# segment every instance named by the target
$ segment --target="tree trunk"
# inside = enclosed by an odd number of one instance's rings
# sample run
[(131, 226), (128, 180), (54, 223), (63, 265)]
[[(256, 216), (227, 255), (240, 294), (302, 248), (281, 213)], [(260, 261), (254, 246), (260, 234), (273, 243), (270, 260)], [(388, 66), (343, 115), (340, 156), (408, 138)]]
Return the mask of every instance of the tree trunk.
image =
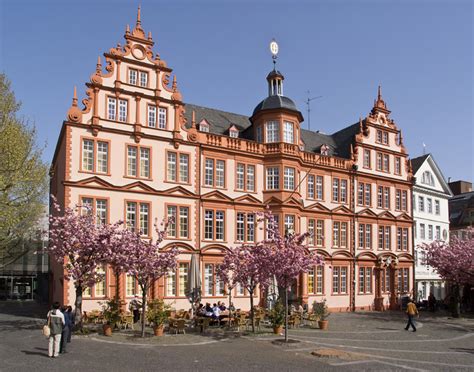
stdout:
[(119, 301), (120, 299), (120, 290), (119, 286), (120, 276), (120, 271), (116, 269), (115, 271), (114, 269), (115, 278), (116, 280), (115, 295), (116, 300)]
[(251, 318), (252, 332), (255, 333), (254, 313), (253, 296), (254, 292), (253, 288), (250, 292), (250, 304), (251, 308), (250, 313)]
[(228, 326), (229, 330), (231, 328), (232, 312), (230, 306), (231, 308), (232, 293), (232, 289), (233, 288), (229, 289), (229, 317)]
[(288, 342), (288, 288), (286, 288), (285, 291), (285, 342)]
[(83, 290), (82, 285), (77, 285), (76, 288), (75, 309), (74, 320), (75, 326), (73, 327), (78, 330), (82, 330), (83, 326), (82, 319), (82, 298)]
[(452, 288), (453, 293), (452, 298), (451, 305), (450, 303), (451, 309), (452, 317), (457, 318), (461, 317), (460, 316), (460, 288), (458, 284), (454, 284)]
[(143, 288), (142, 286), (142, 306), (141, 333), (141, 337), (144, 338), (145, 336), (145, 329), (146, 309), (146, 302), (147, 292), (148, 286), (144, 286)]

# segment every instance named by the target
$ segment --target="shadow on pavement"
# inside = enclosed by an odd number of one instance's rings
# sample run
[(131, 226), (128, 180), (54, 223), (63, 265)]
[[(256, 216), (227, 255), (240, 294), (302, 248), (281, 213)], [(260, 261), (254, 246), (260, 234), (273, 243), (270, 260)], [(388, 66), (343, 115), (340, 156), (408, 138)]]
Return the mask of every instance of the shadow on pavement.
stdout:
[(46, 315), (49, 309), (48, 305), (39, 303), (32, 301), (0, 301), (0, 314), (4, 314), (24, 317), (37, 318), (46, 318)]
[(459, 352), (466, 352), (464, 353), (474, 354), (474, 349), (470, 348), (450, 348), (451, 350)]
[(46, 353), (33, 351), (25, 350), (21, 350), (21, 352), (27, 355), (36, 355), (45, 357), (49, 358), (49, 356), (47, 352)]

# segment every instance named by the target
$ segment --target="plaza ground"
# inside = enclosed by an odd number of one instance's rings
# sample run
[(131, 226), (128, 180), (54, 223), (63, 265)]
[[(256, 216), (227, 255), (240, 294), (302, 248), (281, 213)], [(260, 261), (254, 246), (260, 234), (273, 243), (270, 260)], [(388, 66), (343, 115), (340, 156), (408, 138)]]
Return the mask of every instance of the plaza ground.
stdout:
[[(445, 371), (474, 370), (474, 319), (451, 319), (440, 314), (422, 313), (416, 333), (404, 331), (405, 319), (402, 313), (385, 312), (337, 313), (330, 316), (330, 329), (326, 332), (305, 327), (290, 330), (291, 339), (300, 341), (284, 347), (274, 341), (282, 337), (263, 333), (256, 335), (240, 335), (212, 329), (204, 335), (189, 333), (185, 335), (166, 335), (160, 338), (137, 339), (128, 332), (119, 333), (110, 338), (94, 333), (87, 336), (75, 336), (67, 353), (53, 360), (47, 356), (47, 341), (40, 332), (46, 310), (30, 304), (0, 304), (0, 371), (62, 370), (75, 371), (99, 370), (108, 371), (177, 371), (309, 371), (313, 370), (330, 371), (401, 371), (405, 370), (424, 371)], [(315, 350), (329, 351), (334, 357), (318, 357), (311, 354)]]

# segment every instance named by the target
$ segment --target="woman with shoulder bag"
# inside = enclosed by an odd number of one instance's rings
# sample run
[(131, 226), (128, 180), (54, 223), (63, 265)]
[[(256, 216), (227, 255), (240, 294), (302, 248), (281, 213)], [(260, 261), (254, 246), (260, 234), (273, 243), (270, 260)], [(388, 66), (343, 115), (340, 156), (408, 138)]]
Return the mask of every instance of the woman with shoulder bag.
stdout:
[(59, 302), (55, 302), (53, 305), (53, 309), (49, 311), (47, 315), (48, 323), (50, 328), (49, 343), (48, 354), (50, 358), (56, 357), (59, 355), (61, 336), (65, 321), (63, 313), (59, 310), (60, 306)]

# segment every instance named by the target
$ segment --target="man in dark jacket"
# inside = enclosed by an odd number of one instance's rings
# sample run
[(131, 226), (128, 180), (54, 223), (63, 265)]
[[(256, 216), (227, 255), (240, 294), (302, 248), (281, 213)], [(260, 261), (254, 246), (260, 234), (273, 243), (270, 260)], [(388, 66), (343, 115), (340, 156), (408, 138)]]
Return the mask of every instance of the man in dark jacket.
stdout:
[(59, 353), (67, 353), (66, 348), (67, 343), (70, 338), (70, 336), (72, 329), (72, 319), (70, 315), (73, 312), (68, 312), (69, 307), (65, 306), (62, 308), (62, 312), (64, 316), (65, 323), (62, 332), (61, 340), (60, 345), (60, 349)]

